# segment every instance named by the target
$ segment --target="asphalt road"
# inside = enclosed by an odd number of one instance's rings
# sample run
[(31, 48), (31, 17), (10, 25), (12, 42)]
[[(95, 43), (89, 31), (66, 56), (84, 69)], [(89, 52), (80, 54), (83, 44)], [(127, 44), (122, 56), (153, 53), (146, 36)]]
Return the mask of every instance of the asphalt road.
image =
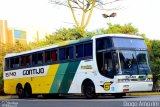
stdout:
[(96, 99), (86, 99), (82, 97), (66, 97), (55, 99), (57, 98), (47, 99), (40, 98), (24, 99), (13, 98), (9, 99), (0, 99), (0, 107), (160, 107), (160, 96), (158, 95), (156, 96), (132, 96), (121, 98), (116, 99), (113, 97), (103, 97)]

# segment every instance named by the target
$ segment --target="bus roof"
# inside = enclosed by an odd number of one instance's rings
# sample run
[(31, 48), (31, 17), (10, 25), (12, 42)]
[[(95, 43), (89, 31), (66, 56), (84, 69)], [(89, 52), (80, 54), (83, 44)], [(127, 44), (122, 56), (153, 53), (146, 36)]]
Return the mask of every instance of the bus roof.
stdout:
[(73, 40), (65, 41), (58, 43), (56, 43), (52, 45), (48, 45), (44, 47), (39, 48), (32, 50), (22, 52), (18, 53), (14, 53), (8, 54), (4, 57), (6, 58), (7, 57), (13, 57), (14, 56), (27, 54), (31, 53), (45, 50), (49, 49), (63, 46), (70, 45), (77, 43), (79, 43), (93, 40), (94, 39), (105, 37), (120, 37), (129, 38), (133, 38), (144, 39), (142, 37), (134, 35), (122, 34), (104, 34), (102, 35), (98, 35), (91, 37), (84, 38), (79, 40)]
[(142, 37), (134, 35), (124, 34), (105, 34), (101, 35), (93, 36), (93, 38), (95, 38), (96, 40), (96, 38), (109, 37), (118, 37), (131, 38), (144, 39)]

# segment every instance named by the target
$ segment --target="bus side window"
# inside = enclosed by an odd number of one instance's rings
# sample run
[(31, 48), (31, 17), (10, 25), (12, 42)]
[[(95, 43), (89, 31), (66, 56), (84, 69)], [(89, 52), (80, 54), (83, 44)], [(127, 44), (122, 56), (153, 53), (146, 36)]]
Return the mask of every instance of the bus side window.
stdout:
[(57, 50), (53, 50), (52, 49), (51, 54), (52, 61), (57, 61)]
[(92, 43), (88, 43), (84, 44), (84, 55), (85, 57), (92, 56), (93, 48), (92, 47)]
[(21, 56), (21, 66), (26, 66), (26, 56)]
[(32, 65), (36, 65), (37, 63), (37, 53), (33, 53), (35, 54), (32, 54)]
[(76, 58), (82, 58), (83, 56), (83, 44), (78, 44), (80, 45), (76, 45)]
[(74, 55), (74, 50), (72, 45), (71, 47), (67, 47), (66, 50), (66, 59), (73, 59)]
[(50, 63), (51, 61), (51, 51), (47, 50), (49, 51), (45, 51), (45, 63)]
[(59, 51), (59, 60), (65, 60), (65, 48), (60, 48)]
[(10, 58), (10, 68), (14, 68), (14, 58)]
[(20, 62), (19, 57), (15, 57), (17, 58), (14, 58), (14, 67), (17, 68), (20, 66)]
[(26, 58), (26, 64), (27, 66), (31, 65), (31, 55), (27, 55)]
[(43, 53), (41, 52), (39, 53), (38, 54), (38, 64), (43, 64)]
[(9, 69), (9, 58), (6, 58), (5, 61), (5, 70)]

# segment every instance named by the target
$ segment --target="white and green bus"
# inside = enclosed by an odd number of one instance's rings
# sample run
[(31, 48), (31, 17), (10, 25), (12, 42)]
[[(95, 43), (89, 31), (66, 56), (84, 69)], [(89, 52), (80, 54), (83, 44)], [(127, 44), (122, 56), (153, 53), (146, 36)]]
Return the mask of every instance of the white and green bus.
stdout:
[(126, 92), (151, 91), (153, 86), (152, 78), (152, 74), (149, 65), (149, 61), (147, 47), (143, 38), (136, 36), (132, 35), (118, 34), (105, 34), (82, 39), (80, 40), (67, 41), (43, 48), (24, 52), (18, 53), (9, 54), (5, 56), (4, 69), (3, 75), (4, 77), (4, 89), (5, 93), (10, 94), (18, 94), (19, 98), (30, 97), (34, 95), (40, 94), (45, 95), (55, 94), (59, 95), (68, 94), (80, 94), (84, 95), (88, 98), (94, 98), (100, 95), (104, 95), (111, 94), (117, 97), (124, 96)]

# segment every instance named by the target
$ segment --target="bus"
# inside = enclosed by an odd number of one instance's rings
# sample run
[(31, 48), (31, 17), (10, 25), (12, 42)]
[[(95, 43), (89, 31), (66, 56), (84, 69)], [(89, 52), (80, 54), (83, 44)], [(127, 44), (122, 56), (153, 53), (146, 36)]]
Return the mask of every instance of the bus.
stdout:
[(101, 95), (112, 95), (116, 97), (120, 97), (124, 96), (128, 92), (152, 91), (153, 84), (152, 77), (153, 79), (152, 73), (149, 66), (149, 60), (147, 47), (143, 38), (138, 36), (133, 35), (121, 34), (105, 34), (77, 40), (66, 41), (49, 46), (38, 49), (33, 50), (19, 53), (7, 54), (4, 59), (4, 70), (3, 74), (4, 80), (4, 90), (6, 94), (17, 94), (19, 98), (27, 98), (33, 95), (54, 95), (52, 94), (61, 95), (69, 94), (78, 95), (83, 95), (87, 98), (95, 98)]

